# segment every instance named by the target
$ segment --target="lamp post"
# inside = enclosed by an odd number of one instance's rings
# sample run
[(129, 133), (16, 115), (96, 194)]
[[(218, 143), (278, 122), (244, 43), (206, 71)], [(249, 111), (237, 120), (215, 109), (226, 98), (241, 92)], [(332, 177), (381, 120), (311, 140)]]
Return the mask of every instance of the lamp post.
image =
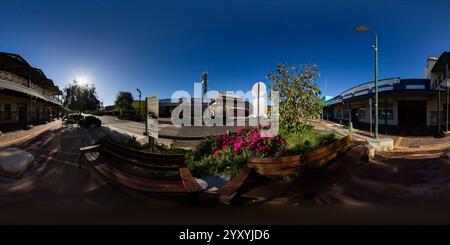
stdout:
[(203, 96), (205, 96), (207, 92), (208, 86), (207, 88), (208, 84), (208, 73), (206, 72), (202, 72), (201, 75), (203, 90)]
[(135, 89), (138, 91), (139, 95), (139, 108), (138, 113), (140, 119), (141, 111), (141, 91), (137, 88)]
[[(445, 89), (446, 93), (446, 118), (445, 133), (448, 134), (449, 132), (449, 100), (450, 84), (450, 80), (448, 77), (448, 62), (447, 60), (444, 69), (444, 76), (445, 86), (439, 86), (443, 89)], [(439, 131), (440, 133), (440, 128)]]
[(374, 33), (375, 41), (375, 45), (371, 47), (374, 48), (375, 60), (375, 101), (374, 105), (375, 109), (375, 123), (374, 132), (375, 130), (374, 138), (377, 139), (378, 137), (378, 35), (376, 31), (372, 28), (365, 26), (358, 26), (354, 28), (355, 30), (361, 32), (371, 31)]

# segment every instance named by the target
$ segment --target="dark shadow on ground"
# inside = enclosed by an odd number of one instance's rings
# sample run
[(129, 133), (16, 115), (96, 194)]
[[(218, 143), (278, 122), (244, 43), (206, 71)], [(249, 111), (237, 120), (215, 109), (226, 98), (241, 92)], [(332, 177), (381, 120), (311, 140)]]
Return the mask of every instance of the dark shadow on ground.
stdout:
[(331, 188), (330, 191), (321, 194), (318, 198), (321, 203), (331, 204), (332, 203), (350, 203), (386, 205), (427, 203), (436, 204), (450, 203), (450, 177), (445, 174), (438, 168), (436, 157), (426, 157), (416, 158), (412, 156), (402, 156), (401, 153), (391, 154), (387, 153), (379, 157), (369, 165), (360, 167), (354, 171), (347, 177), (336, 185)]

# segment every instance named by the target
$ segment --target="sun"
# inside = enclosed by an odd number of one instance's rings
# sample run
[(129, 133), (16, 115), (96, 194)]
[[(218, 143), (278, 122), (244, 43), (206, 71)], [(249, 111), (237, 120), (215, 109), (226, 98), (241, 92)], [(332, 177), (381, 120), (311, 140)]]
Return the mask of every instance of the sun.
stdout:
[(75, 81), (76, 81), (81, 84), (84, 85), (84, 84), (88, 84), (90, 81), (89, 77), (87, 76), (89, 75), (84, 74), (82, 75), (80, 74), (75, 76)]

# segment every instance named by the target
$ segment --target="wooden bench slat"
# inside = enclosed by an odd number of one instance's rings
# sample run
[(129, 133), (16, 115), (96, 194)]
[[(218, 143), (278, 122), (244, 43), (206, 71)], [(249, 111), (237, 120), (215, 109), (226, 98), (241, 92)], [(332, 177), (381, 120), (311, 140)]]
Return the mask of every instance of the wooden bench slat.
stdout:
[(108, 179), (113, 181), (126, 187), (144, 191), (157, 192), (174, 192), (179, 193), (186, 192), (182, 183), (182, 182), (170, 184), (166, 182), (156, 183), (147, 179), (139, 178), (135, 176), (127, 174), (121, 171), (106, 164), (97, 164), (94, 168), (100, 173)]
[(315, 164), (321, 166), (322, 166), (336, 158), (342, 153), (346, 151), (347, 151), (350, 146), (351, 145), (345, 145), (338, 149), (337, 149), (326, 155), (322, 155), (309, 158), (306, 156), (304, 160), (308, 163), (306, 164)]
[(109, 155), (119, 159), (124, 162), (127, 162), (140, 167), (158, 169), (173, 170), (177, 170), (179, 169), (179, 165), (156, 165), (142, 161), (134, 158), (123, 156), (106, 148), (101, 150), (103, 151), (103, 152), (108, 154)]
[(245, 182), (248, 178), (252, 171), (252, 169), (244, 166), (240, 171), (240, 173), (228, 183), (223, 187), (216, 192), (223, 195), (231, 195), (237, 191)]
[(191, 172), (186, 168), (180, 168), (179, 170), (182, 181), (182, 183), (187, 192), (198, 192), (203, 190), (203, 189), (197, 182), (191, 174)]
[(185, 166), (184, 157), (182, 158), (179, 157), (175, 158), (152, 158), (152, 156), (149, 156), (144, 153), (139, 154), (135, 152), (133, 153), (125, 151), (121, 151), (120, 148), (114, 146), (112, 147), (108, 145), (105, 145), (107, 146), (103, 148), (109, 149), (109, 151), (113, 152), (122, 156), (123, 157), (138, 160), (143, 164), (144, 164), (150, 167), (165, 168), (171, 168), (175, 167), (176, 168), (183, 167)]
[(101, 161), (100, 165), (101, 164), (106, 164), (106, 166), (114, 170), (117, 170), (118, 177), (125, 176), (131, 176), (137, 181), (141, 181), (156, 185), (166, 184), (176, 186), (181, 186), (182, 180), (180, 177), (176, 178), (166, 179), (162, 179), (150, 178), (141, 176), (134, 173), (130, 173), (124, 170), (112, 165), (105, 161)]
[(261, 169), (279, 169), (293, 167), (298, 167), (303, 165), (303, 161), (302, 163), (300, 160), (296, 161), (283, 163), (273, 163), (267, 164), (247, 163), (246, 166), (250, 168)]
[(107, 140), (101, 140), (102, 143), (117, 149), (122, 152), (128, 154), (147, 159), (151, 159), (155, 161), (156, 162), (161, 161), (165, 164), (168, 160), (179, 163), (184, 163), (184, 154), (161, 154), (144, 151), (131, 148), (118, 144), (118, 143)]
[(147, 158), (149, 157), (153, 159), (162, 160), (168, 159), (175, 160), (182, 160), (184, 159), (184, 155), (180, 154), (161, 154), (149, 152), (147, 151), (130, 148), (110, 141), (102, 141), (102, 144), (105, 145), (110, 146), (108, 147), (117, 149), (122, 152), (132, 155), (139, 156), (143, 156)]
[(269, 170), (255, 169), (256, 172), (261, 175), (267, 176), (280, 175), (284, 175), (299, 174), (303, 172), (301, 169), (293, 168), (286, 168), (288, 169), (274, 170)]
[[(80, 168), (83, 157), (89, 161), (99, 163), (93, 167), (97, 172), (107, 180), (128, 188), (143, 191), (165, 193), (196, 193), (203, 190), (203, 189), (185, 166), (185, 158), (183, 154), (172, 155), (156, 154), (132, 149), (110, 141), (103, 139), (99, 145), (84, 147), (80, 149), (80, 161), (79, 166)], [(163, 172), (167, 173), (173, 171), (178, 176), (159, 176), (158, 172)]]
[(315, 161), (327, 156), (327, 155), (331, 154), (336, 151), (340, 150), (342, 148), (347, 147), (352, 144), (351, 143), (351, 138), (350, 136), (346, 136), (340, 140), (329, 145), (307, 153), (303, 155), (302, 159), (311, 159), (311, 161)]
[[(275, 158), (249, 158), (247, 161), (247, 163), (256, 163), (271, 164), (286, 163), (291, 162), (298, 161), (301, 159), (301, 155), (296, 155), (294, 156), (285, 157)], [(274, 160), (275, 159), (277, 160)]]
[(342, 157), (337, 161), (328, 167), (328, 169), (333, 170), (335, 170), (343, 166), (342, 162), (343, 163), (354, 161), (359, 161), (363, 156), (365, 152), (364, 151), (364, 150), (359, 147), (354, 147), (349, 151)]
[(148, 170), (140, 167), (135, 168), (135, 165), (132, 165), (127, 162), (123, 162), (120, 160), (111, 156), (105, 154), (101, 154), (97, 163), (104, 163), (110, 165), (115, 168), (130, 175), (131, 175), (146, 179), (150, 182), (154, 181), (157, 182), (177, 182), (181, 181), (181, 177), (178, 174), (178, 169), (175, 171), (169, 170), (175, 174), (173, 175), (161, 175), (158, 173), (167, 173), (168, 171), (155, 170), (146, 171)]

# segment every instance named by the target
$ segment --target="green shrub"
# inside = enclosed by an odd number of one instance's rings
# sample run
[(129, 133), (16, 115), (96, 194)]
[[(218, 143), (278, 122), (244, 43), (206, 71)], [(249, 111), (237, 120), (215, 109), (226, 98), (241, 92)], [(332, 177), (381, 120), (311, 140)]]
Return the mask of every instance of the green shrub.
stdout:
[(200, 141), (193, 149), (191, 153), (192, 160), (197, 161), (199, 161), (204, 158), (204, 157), (213, 153), (215, 149), (219, 148), (219, 142), (216, 136), (206, 136), (204, 140)]
[(133, 110), (129, 110), (131, 111), (123, 111), (122, 114), (119, 114), (118, 118), (123, 120), (127, 120), (138, 121), (142, 120), (141, 116), (135, 111)]
[(304, 132), (310, 124), (309, 122), (314, 119), (318, 119), (323, 108), (323, 102), (320, 96), (321, 92), (316, 82), (320, 79), (320, 74), (317, 65), (288, 66), (284, 64), (279, 64), (276, 70), (267, 74), (267, 78), (271, 81), (270, 86), (272, 91), (278, 91), (279, 95), (279, 125), (280, 129), (283, 133), (300, 132)]
[[(176, 147), (175, 144), (172, 144), (169, 146), (162, 144), (155, 143), (155, 150), (156, 148), (157, 152), (164, 154), (185, 154), (189, 151), (184, 149)], [(150, 148), (150, 146), (149, 144), (145, 144), (149, 146), (147, 147)]]
[(188, 168), (192, 171), (194, 175), (205, 175), (209, 174), (214, 175), (222, 173), (231, 178), (234, 178), (239, 172), (242, 166), (244, 165), (249, 154), (236, 154), (231, 147), (229, 147), (221, 151), (218, 155), (205, 157), (198, 161), (193, 161), (191, 156), (192, 152), (188, 153), (187, 162)]
[(84, 116), (80, 114), (71, 114), (69, 115), (68, 115), (66, 120), (65, 123), (68, 124), (79, 124), (80, 122), (80, 120), (84, 119)]
[(289, 150), (289, 154), (299, 154), (317, 149), (318, 148), (329, 144), (333, 142), (340, 137), (334, 133), (320, 133), (315, 130), (307, 130), (307, 131), (291, 133), (284, 136), (286, 140)]
[(116, 115), (114, 111), (103, 111), (102, 115), (103, 113), (103, 115), (114, 116)]
[(98, 111), (95, 111), (91, 114), (98, 116), (103, 116), (104, 114), (104, 112), (100, 110), (96, 110)]

